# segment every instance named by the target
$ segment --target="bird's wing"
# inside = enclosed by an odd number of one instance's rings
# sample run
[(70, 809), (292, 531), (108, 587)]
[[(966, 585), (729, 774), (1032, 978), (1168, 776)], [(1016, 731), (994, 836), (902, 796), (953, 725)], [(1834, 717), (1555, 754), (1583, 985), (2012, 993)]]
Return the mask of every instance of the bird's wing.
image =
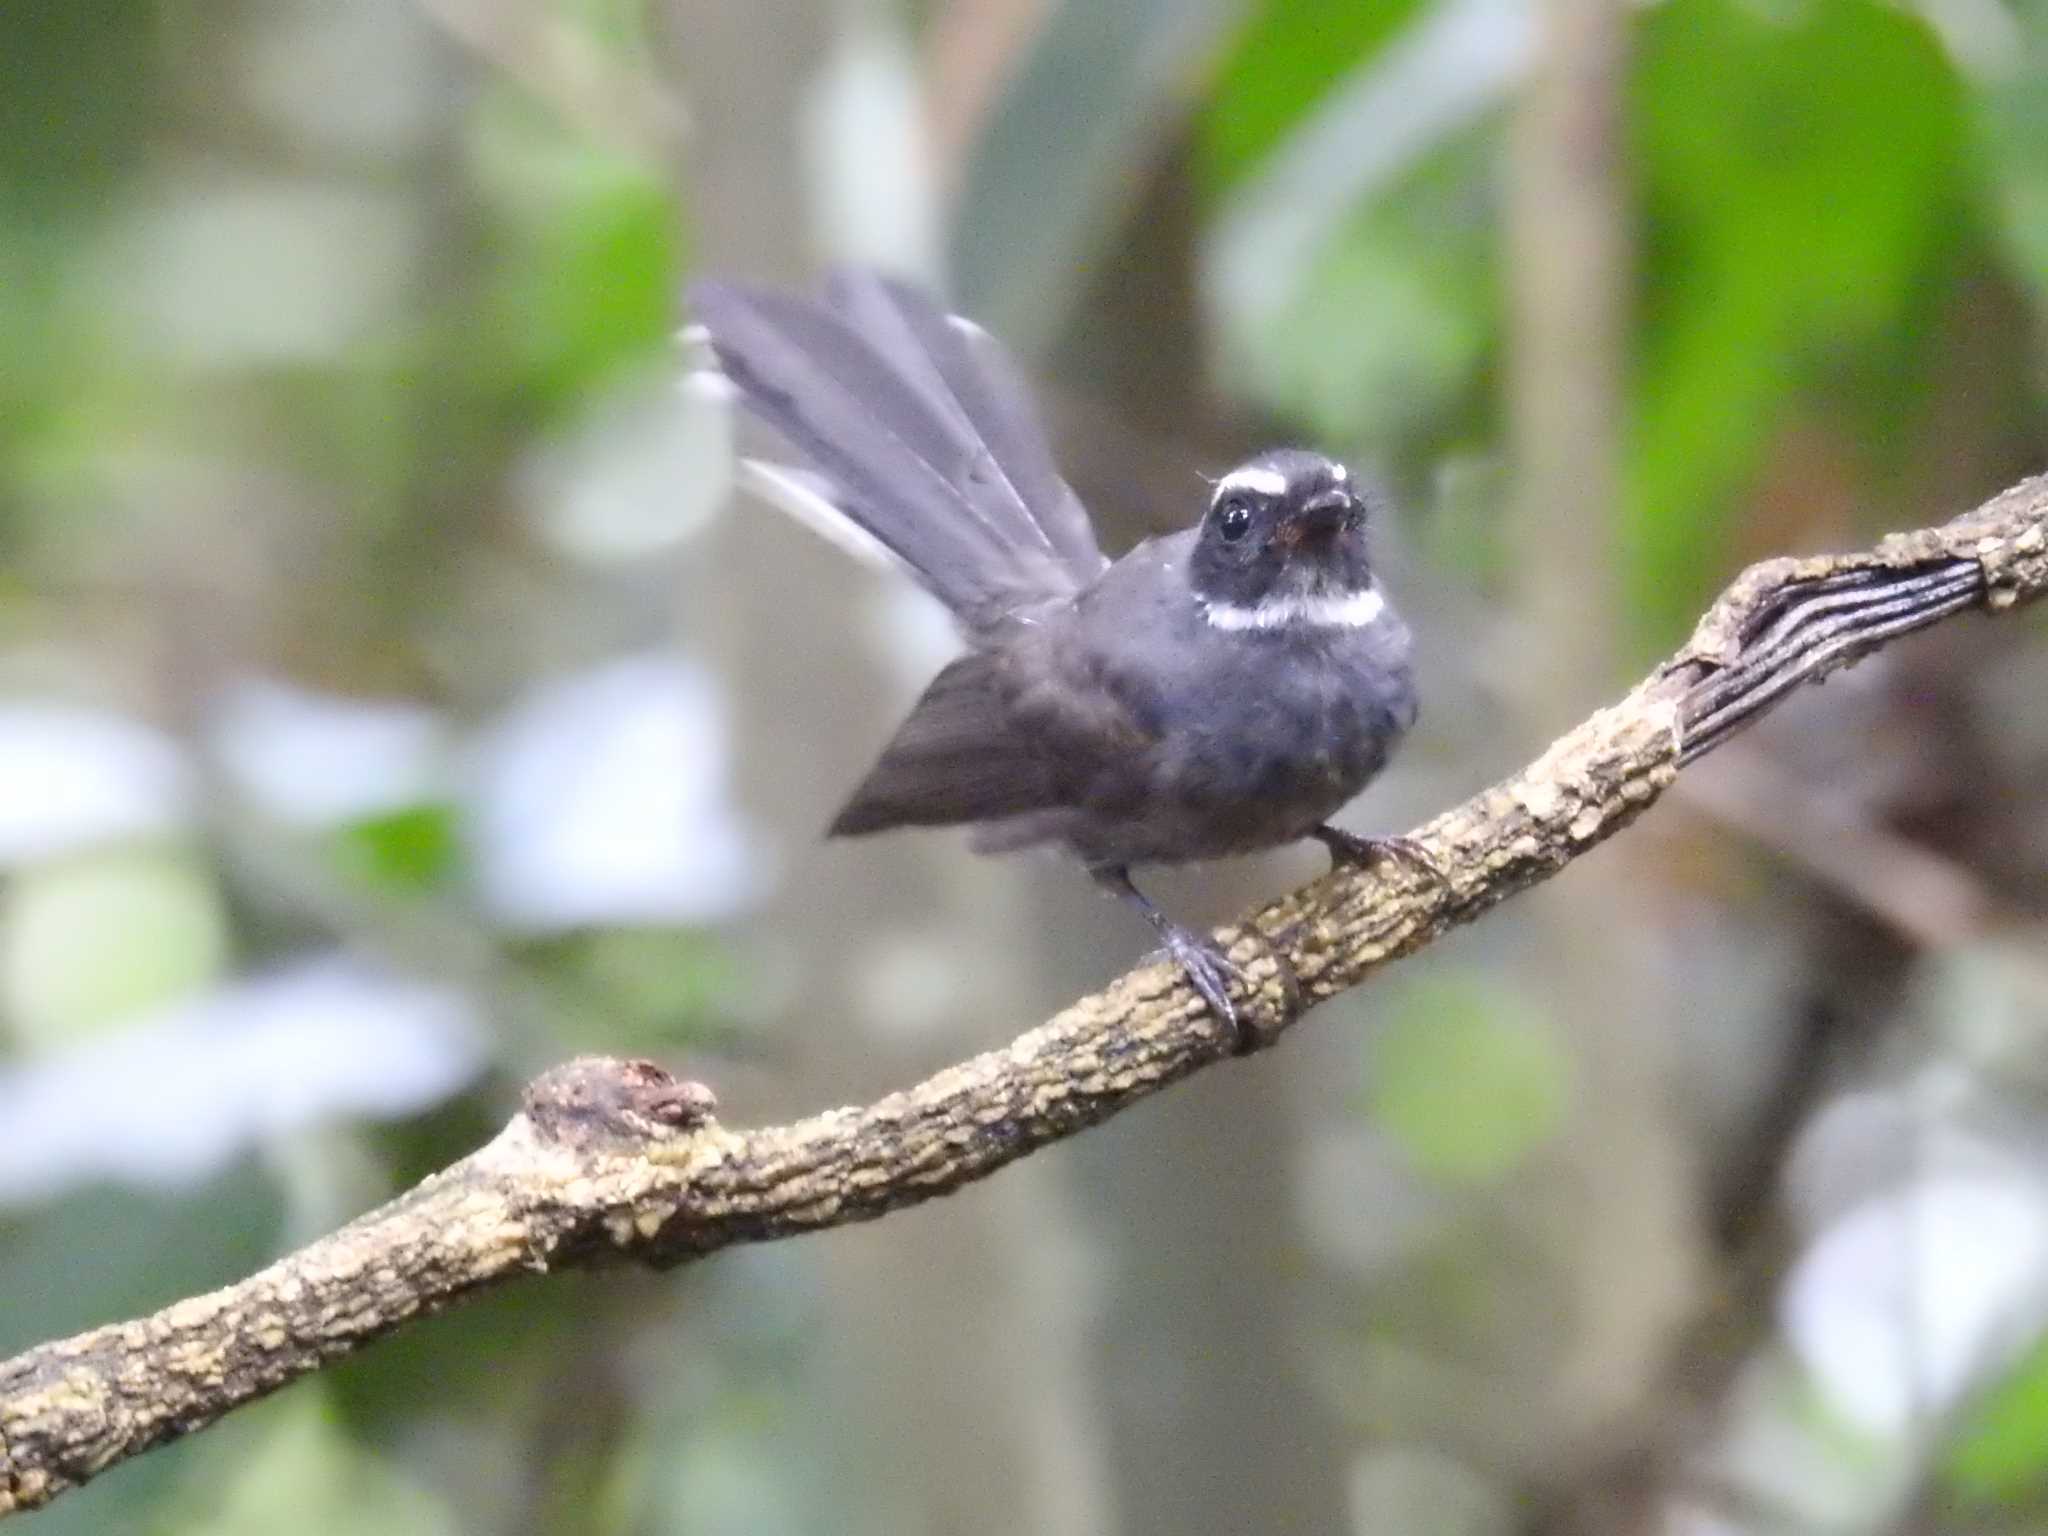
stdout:
[(848, 273), (835, 279), (829, 304), (726, 283), (695, 284), (690, 299), (723, 369), (752, 409), (810, 458), (831, 505), (902, 561), (978, 635), (1016, 611), (1077, 592), (1105, 565), (1083, 512), (1058, 477), (1021, 390), (988, 341), (980, 345), (912, 291), (869, 275)]
[(1110, 664), (1080, 624), (1079, 609), (1069, 604), (1008, 627), (1004, 643), (969, 651), (940, 672), (830, 829), (837, 836), (901, 827), (1028, 821), (1034, 830), (1017, 840), (1001, 836), (985, 845), (993, 849), (1039, 840), (1047, 823), (1035, 814), (1125, 804), (1146, 787), (1160, 760), (1168, 703), (1147, 666)]
[(1058, 791), (1037, 744), (1016, 729), (999, 674), (1001, 659), (990, 652), (970, 651), (947, 666), (924, 693), (872, 770), (834, 820), (831, 836), (857, 835), (902, 826), (936, 826), (1002, 820), (1057, 804)]

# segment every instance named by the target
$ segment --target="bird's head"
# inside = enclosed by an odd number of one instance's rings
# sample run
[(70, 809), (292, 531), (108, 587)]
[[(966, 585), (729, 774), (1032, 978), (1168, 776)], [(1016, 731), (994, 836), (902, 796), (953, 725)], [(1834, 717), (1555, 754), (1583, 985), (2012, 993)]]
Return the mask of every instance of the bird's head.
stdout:
[(1376, 620), (1383, 605), (1373, 579), (1368, 539), (1368, 502), (1343, 465), (1313, 452), (1292, 448), (1265, 451), (1218, 480), (1190, 560), (1190, 577), (1208, 622), (1218, 628), (1268, 631), (1359, 626)]

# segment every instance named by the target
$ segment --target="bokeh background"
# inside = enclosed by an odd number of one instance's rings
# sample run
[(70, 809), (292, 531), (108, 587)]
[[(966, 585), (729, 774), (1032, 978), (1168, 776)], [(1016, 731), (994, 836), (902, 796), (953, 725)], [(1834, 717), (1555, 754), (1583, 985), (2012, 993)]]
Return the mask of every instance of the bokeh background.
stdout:
[[(679, 292), (693, 271), (801, 284), (832, 260), (875, 263), (941, 287), (1015, 347), (1038, 382), (1063, 460), (1115, 549), (1196, 516), (1208, 474), (1274, 438), (1341, 453), (1389, 487), (1382, 562), (1420, 637), (1425, 723), (1353, 824), (1398, 829), (1497, 777), (1635, 675), (1744, 561), (1938, 520), (2041, 464), (2048, 439), (2048, 7), (2039, 0), (927, 0), (16, 0), (0, 12), (0, 1354), (223, 1282), (382, 1199), (490, 1135), (534, 1070), (583, 1049), (654, 1055), (714, 1083), (732, 1120), (775, 1120), (870, 1097), (1009, 1035), (1136, 958), (1148, 933), (1057, 860), (974, 861), (953, 834), (824, 845), (817, 834), (951, 642), (928, 603), (729, 492), (734, 450), (770, 451), (687, 366)], [(669, 1274), (534, 1282), (427, 1324), (29, 1517), (29, 1532), (669, 1533), (2021, 1532), (2048, 1520), (2048, 628), (2026, 616), (1957, 621), (1812, 690), (1710, 760), (1626, 838), (1319, 1015), (1272, 1054), (1225, 1067), (938, 1206)], [(1156, 881), (1178, 912), (1218, 920), (1320, 867), (1299, 850)]]

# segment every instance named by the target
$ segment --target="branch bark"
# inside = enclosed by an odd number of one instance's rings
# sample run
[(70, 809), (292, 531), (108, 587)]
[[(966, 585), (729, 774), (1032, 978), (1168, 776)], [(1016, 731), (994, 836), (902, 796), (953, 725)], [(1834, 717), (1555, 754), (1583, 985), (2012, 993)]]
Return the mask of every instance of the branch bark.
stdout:
[[(26, 1352), (0, 1365), (0, 1516), (37, 1507), (130, 1456), (194, 1430), (401, 1325), (512, 1277), (608, 1260), (671, 1266), (720, 1249), (860, 1221), (948, 1193), (1228, 1056), (1231, 1042), (1169, 965), (1141, 967), (1013, 1041), (866, 1107), (834, 1109), (790, 1125), (742, 1130), (719, 1124), (711, 1091), (645, 1062), (583, 1057), (547, 1072), (527, 1089), (522, 1109), (492, 1142), (376, 1211), (230, 1287)], [(1296, 1021), (1281, 966), (1293, 971), (1300, 1007), (1331, 997), (1564, 867), (1642, 813), (1686, 764), (1745, 726), (1799, 683), (1816, 680), (1896, 637), (1972, 606), (2002, 612), (2048, 592), (2048, 475), (2029, 480), (1949, 524), (1891, 537), (1859, 554), (1773, 560), (1747, 570), (1703, 617), (1687, 645), (1617, 704), (1594, 714), (1519, 773), (1439, 816), (1411, 836), (1443, 872), (1438, 881), (1398, 860), (1367, 870), (1341, 869), (1269, 904), (1226, 935), (1247, 979), (1241, 1008), (1269, 1041)]]

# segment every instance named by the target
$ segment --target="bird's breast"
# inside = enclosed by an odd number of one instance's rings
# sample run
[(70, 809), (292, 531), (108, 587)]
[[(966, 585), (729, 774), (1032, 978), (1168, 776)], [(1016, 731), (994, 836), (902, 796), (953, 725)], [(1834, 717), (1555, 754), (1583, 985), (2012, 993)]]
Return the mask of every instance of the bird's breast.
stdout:
[(1069, 726), (1054, 741), (1034, 732), (1072, 796), (1068, 838), (1084, 855), (1102, 862), (1184, 861), (1241, 853), (1291, 841), (1334, 814), (1378, 773), (1413, 714), (1405, 633), (1390, 613), (1385, 624), (1297, 635), (1271, 631), (1230, 631), (1136, 604), (1120, 626), (1094, 616), (1043, 636), (1050, 668), (1062, 680), (1049, 696)]
[(1230, 661), (1217, 661), (1192, 725), (1163, 766), (1166, 790), (1180, 799), (1214, 845), (1238, 852), (1291, 839), (1334, 814), (1383, 768), (1390, 752), (1414, 714), (1406, 654), (1357, 645), (1258, 646), (1255, 641)]

